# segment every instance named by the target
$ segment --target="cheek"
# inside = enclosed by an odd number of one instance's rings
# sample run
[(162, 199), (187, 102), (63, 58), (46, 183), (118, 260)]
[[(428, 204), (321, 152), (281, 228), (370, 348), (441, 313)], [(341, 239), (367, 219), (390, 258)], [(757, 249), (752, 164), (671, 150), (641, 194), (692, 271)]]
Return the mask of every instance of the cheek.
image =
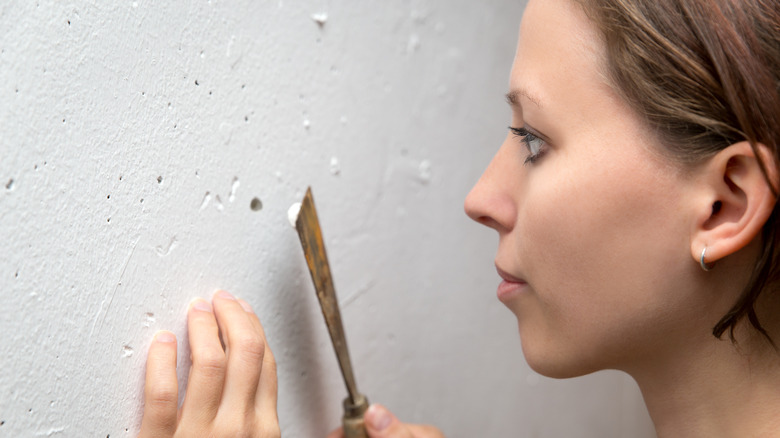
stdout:
[[(562, 338), (575, 345), (564, 346), (571, 351), (584, 344), (593, 357), (603, 361), (609, 353), (598, 347), (621, 344), (620, 349), (625, 349), (632, 331), (640, 338), (649, 328), (665, 318), (675, 301), (669, 299), (682, 259), (687, 256), (684, 228), (681, 221), (674, 221), (676, 208), (670, 198), (671, 182), (658, 184), (653, 171), (640, 166), (630, 167), (623, 161), (620, 166), (594, 171), (598, 163), (580, 167), (568, 172), (559, 171), (548, 173), (550, 179), (531, 181), (518, 210), (517, 235), (518, 263), (524, 267), (536, 299), (531, 319), (546, 348), (560, 344)], [(659, 271), (670, 275), (661, 284), (658, 280)]]

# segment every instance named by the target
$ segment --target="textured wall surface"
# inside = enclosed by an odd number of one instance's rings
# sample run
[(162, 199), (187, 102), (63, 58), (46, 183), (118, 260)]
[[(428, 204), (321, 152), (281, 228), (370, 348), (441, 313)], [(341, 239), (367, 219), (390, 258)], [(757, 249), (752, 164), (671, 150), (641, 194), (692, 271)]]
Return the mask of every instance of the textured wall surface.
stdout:
[(523, 2), (515, 0), (271, 1), (39, 1), (7, 1), (0, 5), (0, 287), (0, 436), (133, 437), (139, 428), (145, 353), (157, 329), (171, 329), (179, 338), (180, 378), (183, 384), (188, 366), (185, 314), (189, 300), (223, 288), (251, 302), (263, 321), (280, 367), (280, 417), (285, 437), (319, 437), (338, 424), (345, 393), (296, 234), (287, 222), (287, 210), (311, 184), (318, 205), (359, 385), (372, 401), (383, 402), (406, 421), (435, 423), (451, 437), (651, 437), (651, 427), (634, 384), (622, 374), (604, 373), (568, 381), (555, 381), (535, 375), (522, 360), (514, 318), (494, 297), (498, 281), (492, 263), (497, 236), (465, 218), (461, 202), (504, 137), (509, 113), (503, 102)]

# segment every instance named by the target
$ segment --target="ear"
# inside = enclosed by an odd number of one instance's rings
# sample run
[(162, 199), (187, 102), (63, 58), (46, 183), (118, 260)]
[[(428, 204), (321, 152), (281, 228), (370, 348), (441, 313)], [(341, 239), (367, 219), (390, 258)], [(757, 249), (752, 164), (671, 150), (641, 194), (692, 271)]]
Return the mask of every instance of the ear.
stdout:
[[(745, 247), (758, 236), (773, 210), (777, 200), (761, 167), (763, 161), (767, 174), (776, 188), (778, 179), (778, 167), (770, 149), (761, 143), (754, 150), (747, 141), (731, 145), (717, 153), (702, 168), (700, 193), (696, 196), (699, 207), (691, 245), (691, 253), (696, 262), (700, 261), (702, 250), (706, 247), (706, 263), (711, 263), (735, 253)], [(756, 154), (761, 157), (761, 163)]]

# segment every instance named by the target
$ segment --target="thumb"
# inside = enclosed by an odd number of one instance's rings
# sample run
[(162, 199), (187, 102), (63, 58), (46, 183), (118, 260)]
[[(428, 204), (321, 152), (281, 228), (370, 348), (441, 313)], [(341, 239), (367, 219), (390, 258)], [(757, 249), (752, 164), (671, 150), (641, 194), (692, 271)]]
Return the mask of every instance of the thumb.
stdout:
[(383, 406), (379, 404), (372, 404), (364, 415), (364, 419), (367, 431), (370, 438), (414, 438), (405, 425), (398, 420), (392, 413)]

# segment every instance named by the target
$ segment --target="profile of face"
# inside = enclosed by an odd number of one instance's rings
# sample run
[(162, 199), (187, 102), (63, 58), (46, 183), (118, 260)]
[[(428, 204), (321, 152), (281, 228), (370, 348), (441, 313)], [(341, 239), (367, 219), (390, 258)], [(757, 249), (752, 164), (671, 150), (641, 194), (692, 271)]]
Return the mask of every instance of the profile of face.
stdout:
[(512, 115), (510, 132), (486, 170), (465, 201), (465, 210), (472, 219), (497, 231), (500, 238), (495, 263), (505, 282), (498, 288), (498, 298), (516, 315), (524, 354), (530, 366), (542, 374), (555, 377), (572, 377), (603, 369), (620, 369), (628, 371), (650, 358), (657, 359), (697, 337), (706, 338), (718, 315), (732, 304), (709, 296), (697, 283), (702, 273), (691, 254), (693, 211), (688, 207), (696, 195), (697, 173), (674, 163), (661, 153), (662, 146), (643, 121), (610, 86), (604, 70), (604, 48), (598, 32), (575, 0), (530, 0), (524, 14), (508, 94)]

